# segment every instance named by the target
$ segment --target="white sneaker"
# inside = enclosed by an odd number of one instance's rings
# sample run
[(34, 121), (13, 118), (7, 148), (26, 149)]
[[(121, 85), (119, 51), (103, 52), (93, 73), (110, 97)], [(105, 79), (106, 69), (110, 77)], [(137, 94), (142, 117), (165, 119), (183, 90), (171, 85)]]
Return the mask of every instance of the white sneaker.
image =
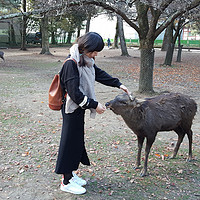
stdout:
[(65, 186), (62, 179), (60, 189), (63, 191), (68, 192), (74, 194), (84, 194), (86, 191), (87, 190), (78, 184), (74, 182), (70, 179), (68, 184), (66, 185)]
[(76, 173), (72, 172), (73, 178), (72, 176), (71, 180), (81, 186), (83, 186), (87, 184), (87, 182), (83, 179), (76, 175)]

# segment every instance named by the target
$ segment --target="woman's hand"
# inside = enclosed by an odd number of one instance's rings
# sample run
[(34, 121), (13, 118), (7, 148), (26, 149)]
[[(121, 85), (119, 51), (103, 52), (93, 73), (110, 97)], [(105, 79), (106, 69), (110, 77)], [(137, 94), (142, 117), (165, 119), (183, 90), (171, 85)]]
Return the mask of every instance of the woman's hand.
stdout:
[(129, 96), (131, 94), (127, 88), (126, 86), (122, 85), (120, 85), (120, 89), (121, 89), (127, 93)]
[(98, 103), (98, 105), (96, 109), (96, 111), (99, 115), (100, 114), (104, 113), (106, 109), (102, 104)]

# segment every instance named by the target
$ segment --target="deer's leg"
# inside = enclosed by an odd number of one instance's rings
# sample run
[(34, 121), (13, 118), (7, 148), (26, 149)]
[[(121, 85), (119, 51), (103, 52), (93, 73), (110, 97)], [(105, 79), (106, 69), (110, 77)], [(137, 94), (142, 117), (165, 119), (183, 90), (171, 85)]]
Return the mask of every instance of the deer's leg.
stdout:
[(154, 137), (151, 137), (147, 138), (146, 146), (145, 151), (145, 157), (144, 168), (142, 172), (141, 173), (142, 178), (143, 177), (147, 175), (147, 168), (148, 158), (150, 151), (151, 148), (153, 143), (155, 140), (156, 133)]
[(193, 133), (191, 129), (187, 132), (187, 134), (189, 142), (189, 155), (187, 161), (191, 161), (192, 159), (192, 137)]
[(174, 150), (173, 154), (171, 158), (175, 158), (179, 149), (180, 146), (182, 142), (185, 135), (185, 131), (181, 128), (176, 129), (175, 131), (178, 135), (178, 140), (174, 149)]
[(134, 168), (134, 169), (138, 169), (141, 164), (141, 153), (144, 140), (144, 137), (141, 137), (137, 136), (138, 142), (138, 150), (136, 164)]

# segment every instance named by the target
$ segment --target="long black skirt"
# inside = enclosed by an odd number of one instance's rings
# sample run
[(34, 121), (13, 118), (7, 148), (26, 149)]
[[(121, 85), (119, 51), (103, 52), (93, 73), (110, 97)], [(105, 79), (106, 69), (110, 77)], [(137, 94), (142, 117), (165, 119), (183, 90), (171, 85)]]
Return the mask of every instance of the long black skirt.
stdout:
[(84, 137), (84, 122), (85, 110), (81, 109), (80, 107), (76, 109), (73, 113), (67, 114), (65, 112), (65, 104), (63, 104), (62, 110), (63, 122), (61, 136), (60, 144), (59, 149), (57, 161), (55, 171), (58, 174), (70, 173), (75, 170), (77, 170), (80, 163), (80, 162), (85, 165), (90, 165), (90, 162), (85, 148)]

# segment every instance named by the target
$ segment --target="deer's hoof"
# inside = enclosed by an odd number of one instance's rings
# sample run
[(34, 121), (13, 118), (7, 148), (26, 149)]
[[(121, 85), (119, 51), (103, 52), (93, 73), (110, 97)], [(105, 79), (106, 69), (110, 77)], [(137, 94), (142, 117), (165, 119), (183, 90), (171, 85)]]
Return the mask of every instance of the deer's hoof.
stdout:
[(142, 177), (148, 176), (148, 173), (146, 172), (141, 172), (140, 175)]
[(135, 170), (140, 169), (140, 166), (134, 166), (133, 169)]

